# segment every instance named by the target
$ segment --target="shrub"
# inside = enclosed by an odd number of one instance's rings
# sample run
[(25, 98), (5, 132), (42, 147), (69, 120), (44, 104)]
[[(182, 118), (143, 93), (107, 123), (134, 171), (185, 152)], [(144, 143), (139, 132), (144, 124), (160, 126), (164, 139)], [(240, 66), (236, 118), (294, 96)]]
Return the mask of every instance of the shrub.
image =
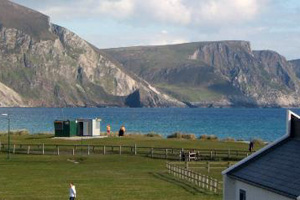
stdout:
[(181, 139), (182, 137), (182, 133), (181, 133), (175, 132), (177, 133), (174, 133), (170, 135), (167, 136), (167, 138), (174, 138)]
[(218, 137), (214, 135), (202, 135), (198, 138), (201, 140), (206, 140), (217, 141), (218, 139)]
[[(21, 129), (23, 130), (14, 130), (10, 131), (10, 134), (13, 135), (23, 136), (24, 135), (29, 135), (29, 131), (25, 129)], [(5, 133), (3, 134), (8, 134), (6, 133)]]
[(149, 137), (161, 137), (159, 138), (163, 137), (161, 135), (154, 132), (151, 132), (147, 134), (144, 136)]
[(235, 142), (235, 139), (230, 137), (226, 138), (225, 138), (221, 141), (228, 142)]
[(262, 139), (256, 138), (258, 139), (254, 139), (251, 141), (255, 144), (260, 145), (264, 145), (265, 143)]
[(170, 135), (167, 136), (167, 138), (171, 138), (182, 139), (187, 139), (192, 140), (196, 139), (196, 138), (195, 134), (185, 134), (177, 132), (175, 133), (174, 133)]
[(185, 139), (195, 140), (196, 138), (195, 134), (184, 134), (183, 133), (182, 138)]
[(199, 139), (202, 140), (207, 140), (208, 136), (204, 134), (205, 135), (200, 135)]

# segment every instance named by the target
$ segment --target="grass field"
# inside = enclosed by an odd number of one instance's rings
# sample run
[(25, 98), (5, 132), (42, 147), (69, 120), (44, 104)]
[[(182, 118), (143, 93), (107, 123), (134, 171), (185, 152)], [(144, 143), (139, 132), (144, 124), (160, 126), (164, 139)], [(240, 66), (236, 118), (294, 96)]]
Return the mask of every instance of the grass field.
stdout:
[[(163, 199), (169, 199), (176, 200), (182, 199), (221, 200), (222, 196), (208, 193), (186, 182), (177, 179), (167, 173), (165, 166), (166, 161), (162, 159), (153, 159), (141, 156), (127, 155), (102, 155), (100, 154), (80, 157), (68, 155), (53, 156), (47, 155), (25, 155), (11, 154), (11, 160), (6, 160), (6, 154), (0, 152), (0, 195), (0, 199), (10, 200), (11, 199), (56, 199), (68, 199), (68, 192), (69, 182), (73, 181), (77, 187), (78, 195), (78, 199), (92, 200), (105, 199), (154, 199), (158, 200)], [(137, 136), (133, 137), (126, 137), (120, 138), (114, 137), (102, 139), (82, 140), (83, 144), (114, 145), (131, 145), (160, 147), (196, 148), (205, 149), (229, 149), (246, 150), (248, 145), (243, 143), (214, 141), (187, 140), (183, 139), (167, 139)], [(80, 144), (82, 141), (69, 141), (58, 139), (53, 139), (51, 135), (12, 135), (12, 144)], [(221, 180), (220, 170), (216, 171), (212, 171), (211, 175)], [(0, 135), (0, 141), (7, 144), (7, 135)], [(80, 163), (76, 164), (69, 160), (75, 160)], [(262, 146), (256, 146), (257, 149)]]
[[(73, 180), (77, 188), (78, 195), (78, 199), (86, 199), (90, 200), (105, 199), (172, 199), (186, 199), (217, 200), (221, 199), (221, 195), (217, 195), (209, 194), (187, 183), (175, 179), (166, 173), (164, 160), (155, 160), (147, 158), (135, 156), (121, 156), (117, 155), (103, 156), (78, 157), (58, 156), (41, 156), (13, 155), (10, 161), (5, 160), (5, 154), (0, 154), (0, 161), (1, 168), (0, 175), (0, 199), (4, 199), (8, 200), (13, 199), (31, 199), (68, 199), (68, 183)], [(68, 159), (77, 160), (79, 164), (68, 161)]]
[[(132, 145), (136, 144), (139, 146), (155, 147), (172, 148), (177, 148), (214, 149), (222, 149), (243, 150), (248, 151), (248, 144), (240, 142), (229, 142), (219, 141), (203, 140), (173, 139), (168, 139), (156, 137), (146, 137), (138, 135), (134, 136), (126, 137), (112, 137), (100, 139), (79, 140), (75, 141), (58, 139), (54, 139), (53, 135), (47, 134), (49, 135), (20, 135), (22, 136), (14, 135), (11, 136), (11, 144), (43, 144), (41, 143), (49, 144), (78, 144), (78, 145), (82, 144), (99, 145)], [(0, 134), (0, 141), (3, 143), (7, 143), (7, 134)], [(262, 147), (262, 145), (254, 145), (254, 151)]]

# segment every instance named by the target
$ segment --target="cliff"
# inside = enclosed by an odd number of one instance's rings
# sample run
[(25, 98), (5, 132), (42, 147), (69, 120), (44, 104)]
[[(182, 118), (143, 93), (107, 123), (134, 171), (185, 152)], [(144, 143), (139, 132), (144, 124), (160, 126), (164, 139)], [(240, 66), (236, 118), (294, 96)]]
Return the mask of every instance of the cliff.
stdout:
[(189, 106), (220, 107), (234, 106), (287, 107), (299, 105), (299, 79), (295, 75), (293, 66), (284, 57), (273, 51), (252, 51), (250, 43), (246, 41), (219, 41), (215, 42), (199, 42), (175, 45), (142, 47), (135, 47), (111, 49), (105, 51), (121, 63), (125, 68), (135, 73), (172, 96), (184, 102)]
[(105, 54), (70, 31), (57, 25), (49, 23), (49, 17), (6, 0), (0, 0), (0, 83), (0, 100), (3, 99), (0, 106), (45, 106), (49, 107), (68, 106), (130, 106), (134, 107), (139, 106), (151, 107), (158, 106), (182, 106), (185, 105), (163, 93), (143, 80), (132, 75), (120, 66), (119, 63), (108, 58)]

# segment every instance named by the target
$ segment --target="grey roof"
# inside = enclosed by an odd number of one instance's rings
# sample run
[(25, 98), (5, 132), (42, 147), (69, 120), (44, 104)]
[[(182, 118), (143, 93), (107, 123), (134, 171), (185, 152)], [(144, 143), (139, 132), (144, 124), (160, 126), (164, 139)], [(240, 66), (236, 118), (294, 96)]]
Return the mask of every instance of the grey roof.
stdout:
[(269, 190), (291, 198), (295, 198), (300, 196), (300, 142), (299, 138), (293, 138), (291, 137), (284, 140), (276, 145), (265, 151), (241, 165), (228, 172), (228, 175), (237, 179)]

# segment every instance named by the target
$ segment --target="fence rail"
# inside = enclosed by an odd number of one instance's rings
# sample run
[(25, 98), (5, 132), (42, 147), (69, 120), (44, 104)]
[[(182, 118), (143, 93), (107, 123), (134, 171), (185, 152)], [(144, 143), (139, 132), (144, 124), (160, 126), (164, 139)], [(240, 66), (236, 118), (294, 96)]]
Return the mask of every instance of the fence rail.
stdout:
[(216, 170), (220, 169), (222, 170), (228, 168), (236, 163), (237, 162), (229, 161), (222, 161), (218, 162), (214, 161), (210, 162), (211, 161), (204, 161), (200, 162), (172, 162), (172, 164), (176, 164), (178, 166), (182, 167), (186, 169), (190, 169), (194, 171), (201, 170), (206, 170), (208, 173), (212, 171), (212, 170)]
[(209, 176), (191, 170), (178, 165), (167, 162), (166, 164), (166, 168), (167, 168), (169, 174), (172, 174), (173, 176), (183, 180), (185, 180), (203, 189), (210, 191), (214, 193), (220, 193), (222, 190), (222, 182), (221, 182), (218, 180)]
[[(57, 144), (11, 144), (10, 147), (10, 153), (27, 154), (54, 155), (77, 155), (104, 154), (102, 155), (111, 154), (123, 154), (142, 155), (147, 156), (152, 158), (172, 160), (180, 161), (203, 160), (218, 160), (222, 159), (235, 160), (239, 160), (249, 155), (248, 151), (235, 150), (217, 149), (194, 149), (172, 148), (151, 147), (137, 146), (136, 144), (131, 146), (129, 145), (79, 145)], [(0, 142), (0, 151), (6, 151), (7, 153), (8, 148), (7, 144)]]

